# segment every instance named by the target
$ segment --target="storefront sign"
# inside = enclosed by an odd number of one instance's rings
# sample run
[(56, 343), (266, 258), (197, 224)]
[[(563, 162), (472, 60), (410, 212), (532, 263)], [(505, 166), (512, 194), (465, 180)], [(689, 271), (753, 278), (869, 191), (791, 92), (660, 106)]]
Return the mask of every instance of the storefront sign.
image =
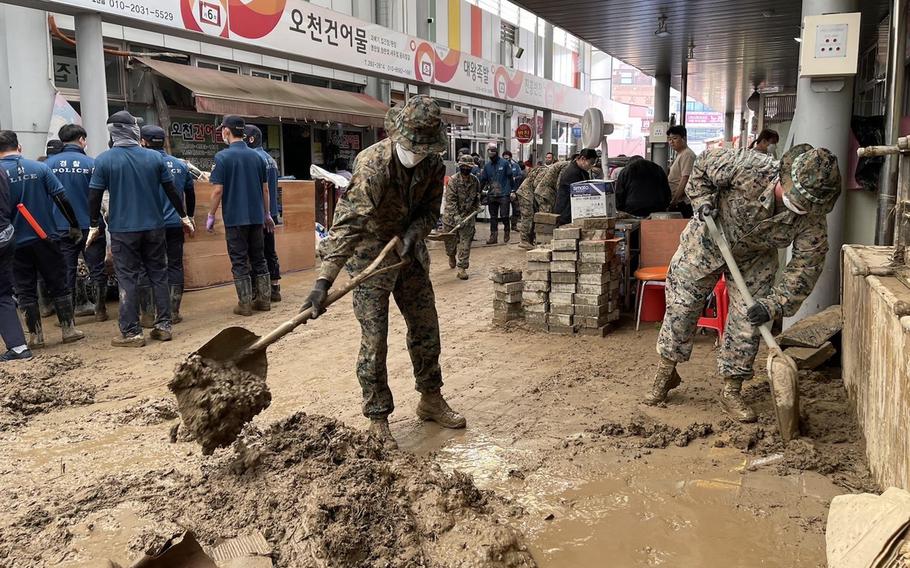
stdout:
[(367, 73), (433, 85), (473, 95), (488, 97), (527, 106), (554, 110), (563, 114), (580, 115), (590, 106), (606, 110), (606, 102), (602, 97), (515, 70), (327, 9), (303, 0), (48, 0), (40, 3), (49, 9), (70, 12), (75, 8), (91, 9), (138, 27), (168, 28), (204, 34), (259, 48), (280, 52), (294, 58), (303, 56), (321, 65), (330, 62)]
[(205, 117), (199, 118), (174, 118), (170, 126), (170, 133), (171, 153), (189, 162), (204, 171), (211, 171), (214, 164), (214, 155), (225, 147), (220, 130), (216, 128), (216, 124), (211, 118)]
[(516, 129), (515, 133), (515, 137), (520, 144), (526, 144), (530, 142), (533, 138), (532, 127), (528, 124), (520, 124)]

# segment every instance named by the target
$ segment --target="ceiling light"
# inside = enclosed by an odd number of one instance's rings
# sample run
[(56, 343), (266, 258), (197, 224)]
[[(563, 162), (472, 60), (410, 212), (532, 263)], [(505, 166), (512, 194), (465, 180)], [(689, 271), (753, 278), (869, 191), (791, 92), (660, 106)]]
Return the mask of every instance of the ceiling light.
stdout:
[(688, 46), (687, 59), (690, 60), (695, 60), (695, 48), (694, 39), (690, 39), (690, 41)]
[(662, 15), (658, 17), (658, 27), (654, 34), (658, 37), (663, 38), (670, 36), (670, 33), (667, 26), (667, 17)]

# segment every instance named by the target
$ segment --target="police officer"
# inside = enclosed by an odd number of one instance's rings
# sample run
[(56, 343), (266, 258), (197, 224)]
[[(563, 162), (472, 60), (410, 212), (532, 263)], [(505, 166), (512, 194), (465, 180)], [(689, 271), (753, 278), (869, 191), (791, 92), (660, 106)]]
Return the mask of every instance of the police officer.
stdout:
[[(264, 248), (263, 228), (268, 232), (274, 232), (275, 225), (271, 214), (267, 166), (260, 156), (244, 142), (245, 122), (240, 116), (225, 116), (219, 128), (228, 148), (217, 153), (210, 180), (214, 186), (206, 226), (207, 231), (213, 232), (217, 210), (223, 204), (223, 217), (228, 252), (231, 262), (238, 302), (233, 312), (238, 315), (251, 316), (253, 310), (270, 311), (271, 283)], [(253, 279), (256, 290), (254, 302)]]
[[(18, 208), (13, 223), (16, 236), (16, 246), (13, 267), (16, 296), (24, 314), (29, 334), (29, 347), (36, 348), (44, 347), (44, 336), (38, 303), (37, 280), (40, 272), (51, 298), (61, 326), (64, 344), (85, 338), (84, 334), (75, 328), (73, 300), (66, 285), (65, 274), (65, 263), (59, 242), (64, 233), (77, 242), (83, 238), (73, 208), (67, 199), (65, 189), (46, 163), (29, 160), (22, 157), (17, 135), (11, 131), (0, 131), (0, 167), (5, 170), (10, 182), (12, 204)], [(68, 223), (67, 231), (60, 230), (54, 218), (55, 206), (60, 209)]]
[[(256, 125), (246, 125), (245, 130), (246, 145), (258, 153), (266, 164), (268, 181), (270, 207), (269, 208), (273, 222), (277, 225), (278, 207), (278, 189), (277, 184), (279, 172), (277, 164), (274, 159), (263, 147), (263, 136), (261, 130)], [(281, 302), (280, 285), (279, 281), (281, 278), (279, 261), (276, 249), (275, 233), (264, 228), (264, 251), (269, 271), (271, 283), (271, 302)]]
[(28, 347), (16, 310), (16, 306), (13, 296), (12, 269), (14, 260), (15, 248), (15, 237), (12, 222), (13, 213), (11, 200), (9, 179), (4, 169), (0, 167), (0, 335), (3, 339), (7, 349), (6, 353), (0, 354), (0, 361), (7, 361), (32, 358), (32, 354)]
[(192, 220), (186, 215), (184, 206), (174, 182), (174, 178), (161, 153), (140, 147), (140, 121), (125, 110), (109, 116), (107, 123), (111, 138), (111, 149), (98, 156), (90, 186), (90, 216), (89, 245), (98, 236), (103, 192), (109, 192), (108, 225), (115, 270), (120, 288), (119, 335), (110, 342), (114, 347), (142, 347), (146, 343), (139, 320), (138, 288), (142, 277), (147, 276), (153, 287), (157, 315), (150, 338), (165, 341), (171, 340), (171, 315), (167, 279), (165, 223), (163, 202), (166, 196), (176, 211), (185, 230), (191, 235), (195, 230)]
[(510, 211), (511, 195), (515, 190), (512, 163), (500, 157), (498, 148), (495, 143), (490, 143), (487, 149), (489, 160), (484, 166), (480, 174), (481, 186), (487, 190), (491, 234), (486, 244), (496, 244), (498, 240), (498, 225), (501, 220), (504, 227), (504, 242), (508, 243), (510, 239)]
[[(181, 322), (180, 308), (184, 289), (184, 253), (185, 233), (180, 216), (169, 200), (164, 199), (162, 212), (164, 216), (167, 266), (167, 276), (172, 325)], [(189, 172), (187, 164), (183, 161), (166, 153), (164, 148), (166, 132), (158, 125), (146, 125), (141, 128), (141, 144), (145, 147), (160, 153), (173, 177), (175, 187), (188, 217), (192, 219), (194, 215), (196, 202), (193, 177)], [(140, 323), (145, 318), (154, 321), (154, 298), (151, 286), (141, 286), (140, 291)]]
[[(105, 302), (107, 289), (104, 262), (106, 244), (103, 237), (98, 239), (88, 248), (85, 243), (89, 227), (89, 209), (88, 204), (89, 186), (94, 168), (94, 159), (86, 155), (87, 135), (83, 127), (74, 123), (62, 126), (57, 135), (64, 144), (61, 153), (51, 155), (47, 163), (65, 188), (67, 198), (74, 210), (79, 228), (82, 232), (81, 238), (77, 241), (67, 236), (61, 238), (60, 245), (65, 261), (67, 291), (75, 296), (77, 277), (78, 257), (82, 254), (89, 270), (92, 287), (91, 297), (95, 304), (94, 311), (97, 321), (105, 321), (107, 317)], [(55, 213), (57, 224), (61, 231), (65, 230), (70, 226), (58, 209)]]

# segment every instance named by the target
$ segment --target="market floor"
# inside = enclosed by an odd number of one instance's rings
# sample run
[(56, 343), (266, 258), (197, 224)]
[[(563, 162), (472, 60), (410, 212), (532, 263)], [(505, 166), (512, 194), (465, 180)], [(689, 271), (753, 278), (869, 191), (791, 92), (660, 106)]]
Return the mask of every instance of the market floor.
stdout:
[[(605, 338), (546, 335), (515, 325), (503, 329), (492, 326), (492, 289), (487, 273), (495, 265), (523, 265), (523, 252), (512, 244), (474, 249), (468, 282), (457, 280), (440, 250), (434, 249), (432, 275), (442, 331), (444, 391), (452, 406), (467, 415), (468, 429), (448, 432), (414, 417), (416, 402), (403, 321), (395, 308), (391, 317), (388, 361), (390, 381), (397, 400), (391, 427), (403, 450), (431, 455), (445, 467), (470, 473), (480, 487), (491, 489), (521, 504), (528, 513), (520, 520), (540, 567), (667, 565), (677, 567), (825, 566), (824, 525), (830, 498), (847, 490), (817, 472), (745, 466), (754, 456), (723, 441), (724, 417), (714, 399), (719, 386), (713, 377), (713, 337), (700, 336), (693, 361), (680, 368), (685, 381), (664, 408), (645, 407), (637, 402), (648, 387), (656, 364), (656, 325), (647, 323), (638, 333), (630, 321)], [(0, 431), (0, 508), (15, 520), (40, 501), (55, 503), (57, 485), (102, 483), (107, 477), (150, 469), (199, 467), (199, 447), (192, 443), (169, 443), (169, 422), (144, 425), (142, 421), (113, 419), (125, 411), (170, 396), (165, 386), (176, 364), (226, 325), (242, 325), (262, 334), (295, 314), (311, 286), (313, 271), (287, 275), (282, 282), (284, 300), (269, 313), (241, 319), (230, 313), (236, 297), (229, 286), (186, 294), (182, 322), (170, 344), (154, 342), (141, 350), (114, 350), (109, 345), (117, 323), (79, 322), (88, 339), (75, 345), (53, 345), (43, 354), (74, 355), (80, 359), (65, 375), (96, 391), (94, 403), (36, 414), (21, 426)], [(299, 410), (329, 416), (365, 429), (354, 365), (361, 335), (348, 298), (268, 351), (272, 405), (255, 421), (266, 424)], [(125, 548), (137, 526), (124, 519), (116, 527), (90, 529), (67, 545), (72, 549), (58, 565), (95, 566), (108, 557), (125, 563)], [(644, 424), (669, 433), (673, 443), (658, 443), (628, 433), (618, 437), (615, 425)], [(677, 431), (698, 431), (698, 424), (714, 425), (680, 442)], [(45, 325), (51, 344), (58, 328)]]

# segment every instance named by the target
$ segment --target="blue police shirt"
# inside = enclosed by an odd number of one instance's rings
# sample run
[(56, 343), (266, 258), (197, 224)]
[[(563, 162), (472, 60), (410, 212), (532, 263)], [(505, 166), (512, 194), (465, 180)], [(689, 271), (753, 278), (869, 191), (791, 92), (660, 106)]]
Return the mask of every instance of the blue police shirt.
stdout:
[(277, 186), (278, 176), (278, 165), (272, 156), (261, 146), (254, 149), (266, 162), (269, 193), (270, 213), (273, 217), (278, 215), (278, 190)]
[[(94, 159), (86, 155), (82, 147), (77, 144), (66, 144), (62, 152), (50, 157), (46, 163), (50, 166), (54, 174), (63, 185), (65, 189), (67, 198), (74, 210), (79, 227), (84, 230), (89, 228), (90, 220), (88, 200), (89, 186), (94, 168)], [(59, 209), (55, 209), (55, 218), (58, 228), (63, 232), (69, 229), (69, 224)]]
[(160, 185), (174, 180), (172, 173), (166, 166), (164, 158), (156, 151), (137, 146), (115, 147), (101, 154), (96, 160), (94, 173), (89, 188), (109, 192), (109, 202), (108, 231), (112, 233), (146, 231), (164, 228), (163, 203), (166, 199)]
[(514, 191), (513, 171), (510, 162), (500, 157), (496, 162), (488, 161), (484, 166), (480, 178), (481, 184), (484, 186), (489, 185), (490, 190), (488, 194), (492, 197), (498, 197), (507, 196)]
[(210, 177), (210, 183), (223, 186), (222, 205), (222, 215), (224, 226), (264, 225), (264, 208), (262, 200), (262, 185), (268, 181), (266, 166), (260, 155), (251, 149), (243, 141), (231, 143), (228, 148), (217, 153), (215, 157), (215, 164)]
[[(171, 173), (174, 179), (174, 183), (181, 201), (185, 204), (185, 193), (188, 191), (194, 191), (194, 182), (185, 162), (173, 156), (169, 155), (162, 149), (155, 149), (161, 154), (165, 161), (165, 165)], [(163, 213), (166, 227), (173, 228), (182, 227), (182, 223), (178, 213), (164, 193), (162, 187), (163, 203)]]
[(54, 214), (57, 207), (53, 200), (54, 195), (65, 193), (64, 187), (45, 163), (25, 159), (18, 155), (11, 155), (0, 159), (0, 165), (6, 172), (9, 178), (11, 203), (14, 209), (14, 224), (17, 248), (34, 243), (40, 238), (31, 226), (15, 207), (22, 203), (49, 237), (58, 239), (63, 233), (56, 224)]

